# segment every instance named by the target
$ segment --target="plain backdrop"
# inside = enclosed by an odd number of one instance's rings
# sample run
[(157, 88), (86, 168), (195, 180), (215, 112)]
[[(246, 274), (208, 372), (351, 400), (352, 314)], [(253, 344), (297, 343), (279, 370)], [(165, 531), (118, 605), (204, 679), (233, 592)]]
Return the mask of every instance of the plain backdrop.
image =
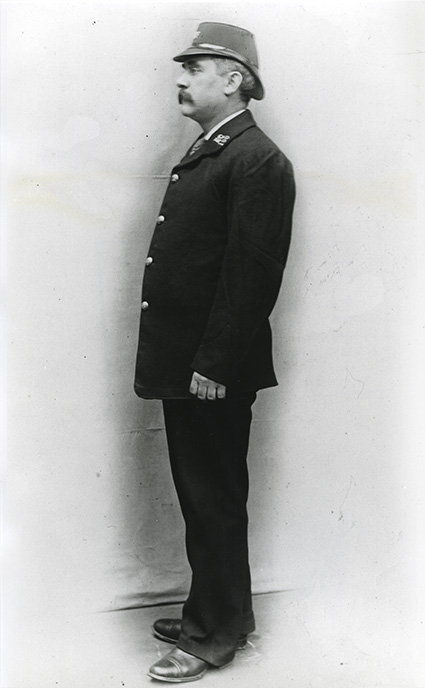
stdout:
[[(365, 652), (396, 662), (412, 685), (420, 685), (423, 537), (422, 401), (423, 239), (418, 213), (423, 105), (424, 11), (423, 2), (293, 3), (135, 3), (13, 2), (2, 4), (3, 102), (3, 247), (7, 247), (8, 358), (2, 362), (8, 381), (8, 453), (4, 540), (8, 642), (5, 655), (15, 656), (22, 637), (34, 663), (57, 621), (102, 611), (184, 599), (190, 577), (184, 554), (183, 525), (169, 471), (160, 401), (140, 401), (132, 391), (144, 259), (171, 168), (200, 133), (197, 124), (180, 116), (175, 82), (181, 69), (171, 58), (190, 44), (200, 21), (222, 21), (245, 27), (255, 32), (267, 97), (250, 107), (257, 122), (294, 163), (297, 185), (293, 240), (281, 294), (272, 318), (278, 388), (261, 392), (255, 406), (251, 447), (250, 540), (254, 593), (293, 590), (309, 605), (308, 629), (313, 638), (348, 638)], [(63, 643), (72, 676), (72, 650)]]

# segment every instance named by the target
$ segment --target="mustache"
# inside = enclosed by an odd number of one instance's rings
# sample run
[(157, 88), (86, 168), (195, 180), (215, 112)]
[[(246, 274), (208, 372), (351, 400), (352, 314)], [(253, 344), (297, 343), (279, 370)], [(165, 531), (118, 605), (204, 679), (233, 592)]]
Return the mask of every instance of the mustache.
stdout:
[(178, 100), (179, 104), (185, 103), (186, 102), (193, 103), (193, 100), (191, 96), (184, 91), (179, 91), (178, 96)]

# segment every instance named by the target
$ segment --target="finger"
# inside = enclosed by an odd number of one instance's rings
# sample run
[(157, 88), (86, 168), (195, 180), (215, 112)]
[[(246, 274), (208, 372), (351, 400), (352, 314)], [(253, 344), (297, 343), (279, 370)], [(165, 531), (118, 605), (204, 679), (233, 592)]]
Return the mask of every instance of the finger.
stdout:
[(220, 399), (224, 399), (226, 396), (226, 387), (222, 385), (219, 385), (217, 389), (217, 398)]
[(193, 377), (190, 386), (190, 393), (196, 396), (198, 391), (198, 383)]
[(216, 388), (213, 386), (208, 386), (207, 391), (207, 399), (210, 400), (215, 400), (216, 398)]
[(197, 397), (202, 400), (205, 400), (206, 398), (206, 389), (205, 385), (201, 384), (198, 384)]

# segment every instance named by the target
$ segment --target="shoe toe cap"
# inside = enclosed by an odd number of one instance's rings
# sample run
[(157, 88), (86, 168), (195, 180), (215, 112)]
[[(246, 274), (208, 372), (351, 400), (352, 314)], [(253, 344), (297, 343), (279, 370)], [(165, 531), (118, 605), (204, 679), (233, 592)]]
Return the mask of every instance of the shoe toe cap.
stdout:
[(177, 682), (199, 678), (207, 671), (208, 664), (205, 662), (176, 648), (164, 657), (152, 665), (148, 673), (149, 677)]

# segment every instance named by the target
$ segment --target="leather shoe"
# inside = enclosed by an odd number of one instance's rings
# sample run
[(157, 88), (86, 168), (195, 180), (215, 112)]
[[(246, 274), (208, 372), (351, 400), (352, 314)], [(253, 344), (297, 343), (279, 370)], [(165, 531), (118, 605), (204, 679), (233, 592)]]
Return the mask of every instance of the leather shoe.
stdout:
[(202, 678), (210, 666), (207, 662), (187, 653), (179, 648), (176, 647), (170, 652), (150, 667), (148, 674), (151, 678), (164, 681), (178, 683), (193, 681)]
[[(171, 618), (166, 618), (162, 619), (159, 619), (154, 622), (152, 629), (154, 636), (163, 641), (171, 643), (176, 643), (179, 637), (181, 630), (181, 619)], [(236, 650), (242, 650), (246, 648), (247, 642), (247, 634), (240, 634)]]

